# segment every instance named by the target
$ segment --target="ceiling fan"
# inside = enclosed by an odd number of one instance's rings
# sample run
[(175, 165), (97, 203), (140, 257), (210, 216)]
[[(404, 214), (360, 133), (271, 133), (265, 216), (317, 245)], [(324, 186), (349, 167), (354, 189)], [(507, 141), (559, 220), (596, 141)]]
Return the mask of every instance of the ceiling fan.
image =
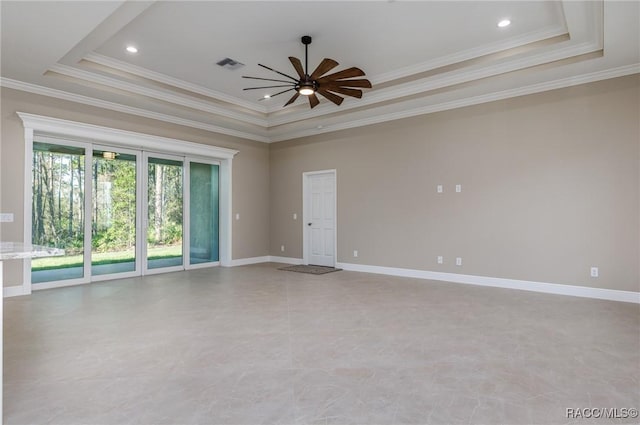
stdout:
[(315, 70), (309, 75), (308, 70), (308, 46), (313, 39), (309, 36), (302, 36), (301, 41), (305, 46), (305, 67), (303, 68), (300, 59), (293, 57), (288, 57), (298, 75), (298, 79), (262, 64), (257, 64), (290, 80), (264, 78), (245, 76), (243, 78), (284, 83), (287, 84), (269, 86), (245, 88), (244, 90), (252, 90), (287, 87), (287, 89), (267, 97), (273, 97), (291, 91), (296, 92), (284, 106), (292, 104), (300, 95), (307, 96), (311, 109), (319, 104), (317, 93), (339, 106), (345, 99), (339, 95), (361, 98), (363, 92), (359, 89), (373, 87), (368, 79), (354, 79), (366, 75), (360, 68), (353, 67), (327, 75), (325, 74), (339, 65), (334, 59), (324, 58)]

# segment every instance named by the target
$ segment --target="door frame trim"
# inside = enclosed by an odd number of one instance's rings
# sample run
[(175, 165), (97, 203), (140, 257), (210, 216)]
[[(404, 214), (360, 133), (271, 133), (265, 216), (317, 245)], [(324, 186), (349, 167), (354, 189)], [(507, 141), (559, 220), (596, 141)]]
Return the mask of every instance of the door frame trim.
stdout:
[(335, 267), (337, 263), (337, 226), (338, 228), (337, 219), (337, 169), (328, 169), (326, 170), (322, 170), (306, 172), (302, 172), (303, 202), (302, 227), (303, 241), (303, 264), (308, 265), (309, 263), (309, 254), (308, 243), (310, 238), (307, 224), (310, 211), (310, 206), (308, 200), (310, 176), (329, 174), (333, 175), (334, 179), (334, 185), (333, 189), (334, 197), (334, 254), (333, 267)]
[[(32, 195), (32, 159), (34, 138), (51, 140), (53, 143), (83, 146), (86, 150), (85, 154), (90, 153), (95, 145), (106, 146), (115, 149), (130, 149), (153, 154), (180, 156), (188, 158), (195, 158), (219, 161), (220, 168), (219, 207), (220, 220), (219, 247), (219, 261), (210, 265), (228, 266), (232, 265), (232, 166), (233, 158), (239, 151), (215, 146), (107, 127), (20, 112), (15, 112), (22, 121), (24, 132), (24, 158), (23, 239), (26, 243), (32, 239), (31, 207)], [(25, 259), (22, 263), (22, 284), (4, 287), (5, 292), (15, 291), (25, 295), (31, 294), (35, 290), (89, 283), (89, 278), (86, 274), (80, 279), (42, 283), (33, 288), (31, 281), (31, 259)], [(121, 276), (113, 275), (112, 279), (117, 279)], [(163, 269), (164, 273), (171, 271)], [(100, 280), (91, 278), (94, 282)]]

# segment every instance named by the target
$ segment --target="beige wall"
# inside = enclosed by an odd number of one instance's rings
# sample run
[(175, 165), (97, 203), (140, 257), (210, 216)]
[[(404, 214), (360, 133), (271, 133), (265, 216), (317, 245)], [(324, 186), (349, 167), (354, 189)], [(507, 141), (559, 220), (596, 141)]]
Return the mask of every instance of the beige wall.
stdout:
[[(268, 216), (269, 148), (267, 144), (245, 140), (121, 113), (3, 88), (0, 92), (1, 105), (0, 184), (0, 211), (15, 213), (14, 223), (2, 223), (0, 230), (1, 239), (21, 241), (23, 236), (23, 209), (24, 141), (22, 124), (15, 111), (24, 112), (172, 138), (239, 150), (233, 161), (233, 213), (240, 213), (241, 220), (233, 222), (233, 259), (268, 255), (269, 221)], [(4, 285), (18, 284), (22, 281), (19, 261), (9, 261), (5, 263)]]
[[(233, 229), (233, 259), (272, 255), (302, 258), (302, 172), (336, 168), (338, 175), (338, 261), (345, 262), (560, 283), (635, 291), (640, 290), (640, 76), (636, 75), (555, 91), (270, 145), (258, 143), (7, 89), (1, 90), (0, 211), (15, 213), (15, 223), (2, 223), (0, 236), (4, 240), (22, 240), (23, 171), (23, 128), (15, 112), (21, 111), (240, 150), (233, 163), (233, 211), (241, 214)], [(11, 285), (22, 281), (17, 262), (7, 262), (4, 281)], [(589, 278), (589, 266), (599, 266), (601, 278)], [(463, 267), (453, 266), (455, 256), (463, 257)], [(454, 184), (463, 184), (463, 193), (454, 194)], [(436, 194), (437, 183), (445, 186), (445, 194)], [(438, 254), (445, 257), (445, 265), (436, 265)], [(359, 250), (359, 258), (352, 258), (353, 249)], [(300, 220), (291, 219), (296, 212)]]
[[(292, 213), (302, 214), (302, 172), (337, 168), (338, 261), (345, 262), (557, 283), (633, 291), (640, 290), (640, 129), (640, 76), (636, 75), (466, 108), (274, 144), (270, 148), (270, 231), (270, 254), (302, 258), (302, 220), (293, 221)], [(589, 278), (590, 266), (600, 267), (599, 279)], [(456, 256), (463, 257), (463, 267), (453, 265)], [(445, 256), (445, 265), (436, 264), (438, 254)], [(444, 194), (436, 194), (437, 184), (444, 184)], [(455, 184), (462, 184), (462, 193), (454, 193)], [(280, 253), (280, 245), (286, 245), (286, 253)], [(351, 256), (356, 248), (360, 257)]]

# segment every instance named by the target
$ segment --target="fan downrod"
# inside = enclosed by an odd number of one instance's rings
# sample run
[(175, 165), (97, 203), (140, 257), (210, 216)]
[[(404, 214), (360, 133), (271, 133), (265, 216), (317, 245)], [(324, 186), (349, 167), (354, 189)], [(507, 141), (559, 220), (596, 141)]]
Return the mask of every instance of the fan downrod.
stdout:
[(311, 44), (312, 40), (311, 36), (306, 35), (301, 37), (301, 42), (304, 44), (305, 48), (305, 64), (304, 71), (306, 76), (308, 76), (309, 75), (308, 70), (308, 45)]

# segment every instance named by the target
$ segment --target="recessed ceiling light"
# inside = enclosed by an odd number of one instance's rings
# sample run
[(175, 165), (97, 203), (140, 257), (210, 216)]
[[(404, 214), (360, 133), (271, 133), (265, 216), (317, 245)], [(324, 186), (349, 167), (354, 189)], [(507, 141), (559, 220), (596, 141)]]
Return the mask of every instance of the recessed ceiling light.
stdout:
[(135, 46), (131, 45), (130, 45), (126, 47), (126, 51), (130, 53), (137, 53), (138, 51), (138, 50)]
[(511, 23), (512, 22), (508, 19), (504, 19), (500, 21), (499, 21), (497, 25), (498, 27), (503, 28), (509, 26)]
[(262, 97), (265, 99), (268, 99), (272, 97), (270, 96), (272, 95), (266, 94)]

